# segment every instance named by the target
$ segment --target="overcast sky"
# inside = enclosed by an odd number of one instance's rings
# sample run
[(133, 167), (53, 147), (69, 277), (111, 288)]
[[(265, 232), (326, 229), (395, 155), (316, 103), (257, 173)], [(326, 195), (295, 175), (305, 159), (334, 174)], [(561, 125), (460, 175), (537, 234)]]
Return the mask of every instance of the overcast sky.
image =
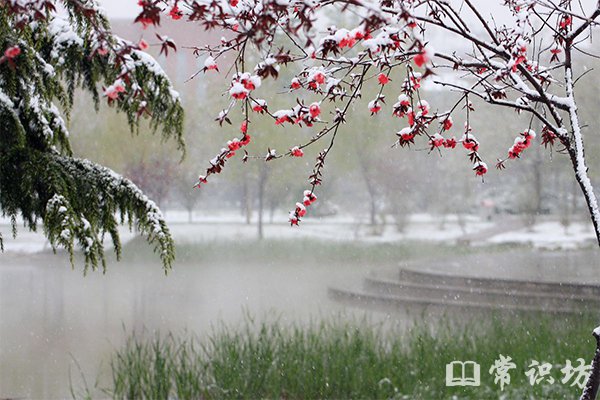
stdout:
[[(132, 18), (136, 16), (140, 9), (138, 5), (138, 0), (99, 0), (99, 2), (104, 8), (109, 18)], [(484, 7), (483, 14), (490, 13), (496, 14), (500, 11), (504, 11), (502, 4), (505, 2), (502, 0), (478, 0), (482, 2), (486, 2), (486, 7)], [(588, 11), (595, 4), (596, 0), (581, 0), (581, 2)], [(460, 0), (453, 0), (456, 1), (459, 8), (461, 4)], [(579, 11), (579, 7), (575, 6), (576, 11)]]
[(104, 8), (109, 18), (130, 18), (135, 17), (140, 10), (137, 0), (99, 0), (99, 2)]

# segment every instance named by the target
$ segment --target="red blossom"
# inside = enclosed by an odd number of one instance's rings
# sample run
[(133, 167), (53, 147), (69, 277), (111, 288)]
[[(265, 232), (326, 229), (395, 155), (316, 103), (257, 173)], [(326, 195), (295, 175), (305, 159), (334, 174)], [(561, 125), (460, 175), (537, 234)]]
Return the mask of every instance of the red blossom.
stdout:
[(424, 117), (426, 115), (429, 113), (429, 107), (430, 109), (428, 102), (424, 100), (420, 100), (422, 101), (419, 101), (418, 107)]
[(245, 146), (249, 144), (251, 139), (251, 136), (249, 134), (245, 134), (240, 142), (241, 147), (242, 146)]
[(304, 204), (300, 203), (296, 203), (296, 205), (295, 214), (299, 216), (297, 217), (304, 217), (304, 216), (306, 213), (306, 208)]
[(300, 88), (301, 87), (300, 80), (299, 82), (298, 78), (293, 78), (290, 86), (292, 90), (295, 90)]
[(276, 117), (275, 125), (280, 125), (286, 122), (292, 122), (288, 115), (281, 115), (283, 116)]
[(7, 58), (12, 60), (13, 59), (20, 55), (21, 51), (20, 47), (17, 45), (10, 47), (5, 50), (4, 55)]
[(564, 30), (572, 24), (572, 18), (570, 15), (566, 15), (562, 17), (559, 24), (560, 29)]
[(318, 117), (320, 114), (321, 113), (320, 106), (317, 102), (313, 103), (312, 103), (309, 108), (309, 112), (311, 116), (313, 119)]
[(442, 146), (445, 144), (445, 140), (441, 135), (437, 134), (436, 134), (432, 136), (429, 142), (430, 145), (432, 149), (435, 148), (437, 148)]
[(138, 47), (142, 50), (147, 50), (149, 47), (148, 43), (143, 39), (141, 39), (138, 44)]
[(471, 151), (477, 151), (479, 147), (479, 143), (475, 139), (471, 137), (466, 137), (468, 138), (463, 139), (462, 143), (464, 148)]
[(411, 75), (410, 79), (410, 83), (411, 83), (413, 89), (419, 89), (421, 85), (421, 78), (417, 76)]
[(456, 146), (457, 142), (455, 138), (453, 136), (452, 138), (446, 139), (443, 144), (444, 147), (454, 149)]
[(125, 92), (125, 88), (122, 84), (121, 82), (117, 82), (105, 89), (104, 95), (110, 99), (110, 100), (114, 100), (118, 98), (120, 94)]
[(451, 117), (449, 115), (443, 122), (443, 130), (447, 131), (448, 130), (453, 126), (453, 121)]
[(356, 42), (356, 39), (351, 37), (345, 37), (339, 42), (338, 46), (343, 49), (344, 47), (348, 47), (350, 48), (354, 46)]
[(473, 168), (474, 171), (477, 176), (482, 176), (486, 174), (488, 170), (487, 167), (487, 165), (483, 162), (477, 162)]
[(429, 59), (424, 49), (420, 53), (416, 54), (413, 58), (413, 60), (416, 66), (421, 67), (426, 64), (429, 60)]
[(325, 81), (325, 76), (323, 73), (319, 72), (317, 72), (313, 77), (314, 82), (315, 82), (318, 84), (323, 84)]
[(178, 20), (182, 18), (183, 14), (179, 8), (177, 4), (175, 4), (171, 9), (169, 13), (169, 16), (174, 20)]
[[(333, 2), (269, 2), (255, 9), (248, 4), (233, 0), (223, 2), (167, 1), (148, 0), (142, 2), (150, 24), (159, 22), (150, 11), (155, 6), (163, 17), (165, 4), (173, 6), (168, 14), (175, 20), (184, 16), (176, 4), (185, 4), (185, 17), (203, 24), (205, 28), (226, 31), (219, 45), (197, 46), (196, 56), (216, 56), (233, 71), (244, 71), (248, 66), (259, 79), (277, 78), (277, 73), (291, 64), (297, 76), (282, 85), (287, 92), (304, 89), (314, 92), (301, 95), (288, 93), (288, 108), (274, 112), (267, 110), (266, 102), (254, 100), (254, 91), (261, 85), (245, 72), (234, 73), (229, 91), (229, 107), (224, 110), (219, 122), (231, 122), (227, 117), (235, 108), (247, 115), (240, 127), (242, 137), (231, 140), (215, 160), (214, 169), (221, 169), (224, 160), (243, 148), (244, 161), (251, 158), (243, 147), (250, 143), (247, 110), (266, 114), (278, 125), (312, 126), (317, 121), (323, 128), (317, 135), (290, 149), (286, 155), (293, 157), (304, 157), (303, 149), (327, 136), (334, 138), (340, 124), (349, 121), (359, 99), (366, 93), (379, 93), (367, 106), (372, 115), (378, 114), (386, 103), (383, 93), (395, 71), (402, 70), (401, 82), (398, 101), (391, 110), (392, 115), (408, 119), (402, 124), (407, 127), (397, 132), (396, 145), (421, 147), (428, 142), (432, 149), (455, 149), (460, 141), (465, 149), (476, 176), (484, 176), (489, 169), (478, 154), (479, 143), (470, 132), (469, 113), (474, 110), (469, 99), (472, 91), (457, 84), (455, 90), (463, 94), (450, 111), (438, 114), (434, 105), (422, 100), (421, 81), (437, 73), (440, 68), (454, 68), (460, 76), (484, 79), (482, 90), (488, 90), (490, 103), (500, 103), (520, 90), (513, 85), (521, 79), (536, 90), (538, 85), (544, 90), (555, 83), (554, 70), (537, 63), (527, 51), (536, 41), (536, 31), (532, 32), (525, 12), (534, 9), (529, 4), (520, 6), (518, 1), (506, 0), (510, 11), (521, 12), (515, 26), (497, 27), (492, 23), (488, 33), (494, 46), (486, 46), (486, 54), (440, 56), (439, 65), (432, 63), (436, 54), (425, 40), (433, 37), (426, 32), (428, 24), (418, 25), (415, 18), (430, 18), (441, 22), (440, 10), (428, 7), (428, 2), (401, 1), (398, 5), (388, 1), (357, 18), (353, 27), (318, 29), (315, 14)], [(308, 181), (311, 187), (290, 214), (290, 224), (297, 225), (315, 199), (311, 189), (322, 182), (322, 170), (328, 148), (321, 153), (318, 163)], [(554, 43), (548, 46), (553, 57), (570, 48), (567, 32), (573, 24), (572, 17), (560, 12), (555, 18)], [(467, 126), (464, 136), (445, 138), (453, 127), (452, 115), (456, 118), (457, 108), (464, 98)], [(508, 151), (508, 159), (518, 158), (533, 142), (535, 135), (527, 130), (519, 135)], [(515, 108), (524, 113), (530, 113), (519, 101), (535, 106), (537, 96), (530, 96), (523, 86)], [(321, 104), (331, 103), (331, 121), (320, 121)], [(458, 37), (472, 43), (466, 25), (456, 24), (451, 28), (466, 34)], [(542, 144), (552, 144), (557, 138), (555, 133), (542, 131)], [(290, 40), (279, 40), (274, 35), (274, 27), (285, 31)], [(215, 60), (209, 57), (204, 70), (217, 69)], [(259, 50), (255, 59), (241, 49)], [(269, 149), (266, 160), (281, 158)], [(119, 91), (106, 92), (110, 99), (119, 98)], [(390, 20), (387, 13), (396, 7), (398, 15)], [(550, 102), (561, 108), (560, 98), (551, 98)], [(561, 141), (567, 149), (570, 141), (561, 135)], [(363, 40), (360, 50), (350, 49)], [(231, 99), (244, 100), (240, 105)], [(228, 5), (241, 8), (232, 11)], [(513, 100), (504, 102), (510, 107)], [(498, 160), (502, 167), (505, 160)], [(517, 75), (520, 69), (524, 76)]]
[(236, 93), (234, 93), (233, 92), (232, 97), (237, 100), (242, 100), (246, 98), (247, 97), (247, 93), (245, 92), (240, 92)]
[(304, 154), (302, 150), (297, 146), (290, 150), (291, 155), (294, 157), (302, 157)]
[(234, 139), (228, 142), (228, 147), (230, 151), (235, 151), (239, 149), (242, 145), (239, 139), (235, 138)]
[(378, 104), (373, 104), (373, 105), (369, 107), (369, 111), (370, 110), (372, 114), (376, 114), (381, 110), (381, 106)]
[(200, 175), (197, 182), (194, 186), (194, 188), (200, 188), (202, 184), (206, 184), (207, 183), (207, 179), (206, 176), (202, 175)]
[(208, 56), (205, 61), (204, 64), (204, 72), (208, 71), (209, 70), (213, 70), (218, 71), (218, 66), (215, 60), (212, 56)]
[(411, 110), (413, 109), (409, 109), (409, 111), (407, 113), (408, 118), (408, 122), (410, 126), (413, 126), (415, 122), (415, 113)]

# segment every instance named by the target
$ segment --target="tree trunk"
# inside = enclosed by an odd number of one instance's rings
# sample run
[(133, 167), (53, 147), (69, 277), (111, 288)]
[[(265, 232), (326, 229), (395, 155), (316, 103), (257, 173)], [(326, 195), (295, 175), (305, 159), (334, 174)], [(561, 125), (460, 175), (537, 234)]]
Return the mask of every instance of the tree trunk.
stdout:
[(534, 179), (535, 197), (534, 210), (536, 217), (540, 215), (542, 211), (543, 186), (542, 183), (542, 171), (541, 162), (542, 164), (541, 150), (540, 146), (536, 146), (533, 169), (534, 171)]
[[(600, 211), (595, 193), (588, 174), (588, 168), (585, 161), (583, 139), (577, 111), (577, 106), (575, 105), (574, 84), (572, 75), (571, 58), (571, 47), (572, 43), (567, 43), (565, 50), (565, 73), (566, 93), (571, 105), (568, 109), (572, 132), (572, 144), (568, 149), (569, 154), (575, 174), (575, 177), (582, 191), (592, 220), (597, 241), (600, 246)], [(598, 4), (600, 7), (600, 0)]]
[(242, 194), (241, 209), (242, 215), (245, 215), (246, 219), (246, 224), (249, 225), (251, 224), (252, 211), (251, 202), (249, 191), (249, 189), (247, 173), (245, 173), (243, 179)]
[(268, 177), (266, 164), (262, 164), (260, 172), (258, 182), (258, 238), (259, 240), (263, 239), (264, 235), (263, 230), (263, 219), (265, 198), (265, 192), (266, 182)]
[[(598, 208), (598, 203), (587, 173), (588, 168), (583, 161), (583, 148), (580, 143), (581, 148), (578, 151), (570, 147), (569, 152), (570, 156), (575, 173), (575, 177), (583, 193), (594, 228), (595, 233), (598, 244), (600, 245), (600, 211)], [(581, 151), (581, 156), (579, 159), (578, 157)]]
[(377, 206), (378, 194), (374, 185), (371, 179), (365, 160), (361, 159), (359, 161), (363, 178), (364, 179), (368, 195), (369, 195), (369, 205), (370, 207), (369, 212), (369, 216), (370, 226), (374, 234), (375, 233), (377, 222), (376, 218), (377, 210)]
[(376, 201), (373, 195), (372, 196), (370, 192), (370, 226), (374, 228), (377, 224), (376, 215), (377, 209), (376, 205)]
[(275, 201), (271, 201), (270, 203), (269, 210), (269, 223), (272, 224), (273, 224), (274, 220), (274, 214), (277, 207)]
[[(574, 98), (574, 83), (572, 77), (570, 42), (567, 42), (565, 49), (565, 74), (566, 92), (570, 101), (569, 114), (573, 137), (572, 146), (568, 148), (569, 154), (575, 174), (575, 177), (582, 191), (593, 223), (597, 241), (600, 246), (600, 211), (598, 206), (598, 202), (588, 175), (588, 169), (585, 160), (583, 139)], [(600, 380), (600, 327), (592, 331), (597, 343), (595, 356), (592, 362), (592, 369), (583, 393), (580, 400), (594, 400), (596, 397)], [(598, 6), (600, 10), (600, 0)]]
[(593, 335), (596, 340), (596, 349), (594, 357), (591, 365), (592, 367), (590, 375), (587, 381), (582, 395), (579, 400), (595, 400), (596, 398), (600, 381), (600, 326), (593, 331)]

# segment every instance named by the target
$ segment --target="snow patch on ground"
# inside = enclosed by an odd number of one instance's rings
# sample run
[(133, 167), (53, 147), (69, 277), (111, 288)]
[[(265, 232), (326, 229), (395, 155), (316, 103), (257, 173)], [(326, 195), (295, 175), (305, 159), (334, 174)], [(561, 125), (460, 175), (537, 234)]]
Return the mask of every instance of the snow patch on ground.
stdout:
[[(458, 216), (446, 216), (443, 228), (439, 216), (428, 214), (417, 214), (410, 216), (404, 232), (398, 231), (390, 217), (387, 225), (375, 232), (366, 219), (345, 215), (317, 218), (319, 217), (304, 218), (300, 227), (290, 227), (285, 214), (278, 213), (273, 216), (273, 224), (266, 216), (263, 231), (264, 238), (282, 240), (315, 239), (333, 241), (353, 241), (365, 243), (391, 243), (405, 241), (422, 241), (454, 243), (468, 237), (476, 239), (468, 241), (478, 244), (501, 244), (505, 243), (530, 244), (536, 248), (559, 249), (571, 249), (589, 246), (596, 239), (590, 224), (576, 223), (572, 224), (566, 233), (564, 227), (558, 222), (553, 221), (537, 223), (531, 231), (525, 228), (513, 229), (509, 228), (504, 217), (499, 217), (494, 221), (490, 222), (476, 216), (464, 217), (464, 231), (460, 226)], [(164, 214), (176, 243), (189, 244), (222, 240), (254, 240), (257, 236), (256, 215), (250, 224), (245, 224), (245, 217), (236, 212), (228, 211), (194, 212), (190, 224), (188, 212), (171, 209)], [(10, 223), (5, 219), (0, 219), (0, 232), (4, 238), (5, 252), (32, 253), (49, 250), (50, 246), (41, 232), (36, 233), (20, 228), (16, 239), (12, 238)], [(122, 243), (126, 243), (138, 235), (125, 227), (120, 228)], [(489, 236), (490, 230), (502, 224), (507, 225), (507, 231)], [(110, 249), (111, 243), (107, 239), (105, 246)], [(477, 240), (477, 235), (481, 233), (481, 239)]]
[(530, 244), (536, 248), (555, 249), (572, 249), (593, 243), (595, 236), (591, 223), (573, 223), (567, 230), (558, 222), (544, 222), (535, 225), (531, 230), (526, 228), (496, 235), (488, 239), (488, 243), (511, 243)]

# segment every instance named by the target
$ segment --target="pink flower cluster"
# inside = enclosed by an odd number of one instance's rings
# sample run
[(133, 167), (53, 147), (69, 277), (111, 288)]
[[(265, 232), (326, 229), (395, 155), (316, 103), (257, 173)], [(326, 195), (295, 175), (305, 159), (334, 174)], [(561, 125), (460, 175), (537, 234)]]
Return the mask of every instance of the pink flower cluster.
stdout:
[(530, 146), (532, 141), (536, 135), (534, 131), (530, 129), (528, 129), (515, 138), (514, 143), (508, 150), (508, 158), (511, 159), (518, 158), (522, 152)]
[(298, 225), (300, 220), (306, 213), (306, 208), (312, 204), (317, 200), (317, 196), (313, 192), (312, 190), (304, 190), (304, 197), (302, 203), (298, 202), (294, 211), (290, 212), (289, 217), (289, 221), (291, 225)]
[(231, 87), (229, 93), (231, 97), (237, 100), (244, 100), (249, 96), (250, 92), (256, 89), (261, 86), (261, 78), (256, 75), (252, 75), (247, 72), (242, 73), (238, 73), (234, 75), (232, 80)]
[(19, 46), (15, 45), (15, 46), (10, 47), (5, 50), (4, 55), (7, 58), (11, 60), (17, 57), (21, 52), (21, 50)]
[(124, 86), (121, 80), (118, 80), (110, 86), (108, 87), (104, 90), (104, 94), (109, 100), (110, 101), (118, 99), (118, 98), (120, 94), (125, 92), (126, 91)]
[(315, 121), (318, 121), (321, 113), (320, 102), (314, 102), (308, 107), (302, 104), (298, 104), (292, 109), (285, 109), (276, 111), (272, 114), (275, 119), (275, 124), (280, 125), (287, 123), (297, 124), (299, 125), (303, 123), (308, 127), (312, 127)]

